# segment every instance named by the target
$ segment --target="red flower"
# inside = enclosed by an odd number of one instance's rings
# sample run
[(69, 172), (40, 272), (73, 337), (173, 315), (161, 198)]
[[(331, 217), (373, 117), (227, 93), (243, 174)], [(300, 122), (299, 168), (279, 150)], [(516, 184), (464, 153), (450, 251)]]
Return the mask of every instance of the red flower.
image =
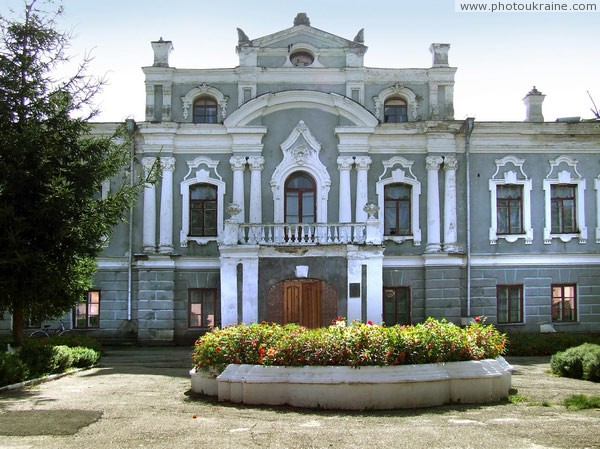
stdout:
[(368, 321), (367, 322), (368, 327), (369, 326), (373, 326), (374, 323), (370, 320)]
[(261, 358), (265, 355), (265, 350), (264, 348), (260, 348), (259, 350), (259, 354)]
[(479, 323), (480, 321), (481, 323), (481, 316), (477, 316), (474, 318), (475, 322)]

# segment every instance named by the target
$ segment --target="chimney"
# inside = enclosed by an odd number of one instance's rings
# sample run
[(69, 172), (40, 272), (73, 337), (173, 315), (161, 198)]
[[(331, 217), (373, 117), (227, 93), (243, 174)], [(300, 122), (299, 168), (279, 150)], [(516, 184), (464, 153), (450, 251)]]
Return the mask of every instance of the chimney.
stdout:
[(430, 47), (430, 51), (433, 55), (433, 62), (432, 67), (449, 67), (448, 57), (448, 53), (450, 48), (450, 44), (437, 43), (433, 43)]
[(526, 117), (525, 122), (544, 122), (544, 119), (542, 111), (542, 104), (544, 100), (545, 96), (539, 91), (534, 86), (532, 90), (523, 98), (526, 108)]
[(174, 49), (171, 41), (165, 41), (161, 38), (157, 41), (150, 42), (154, 51), (154, 60), (153, 67), (169, 67), (169, 63), (168, 61), (170, 52)]

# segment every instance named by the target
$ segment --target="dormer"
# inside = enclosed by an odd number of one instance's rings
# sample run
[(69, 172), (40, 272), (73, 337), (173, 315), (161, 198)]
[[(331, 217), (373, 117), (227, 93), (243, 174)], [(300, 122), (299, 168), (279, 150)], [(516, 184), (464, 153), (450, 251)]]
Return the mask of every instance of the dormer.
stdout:
[(361, 29), (352, 41), (312, 27), (309, 19), (305, 13), (298, 13), (291, 28), (266, 36), (251, 40), (242, 30), (238, 28), (238, 44), (236, 48), (238, 54), (241, 67), (296, 68), (300, 69), (323, 68), (363, 67), (364, 61), (364, 55), (367, 49), (364, 43), (364, 33)]

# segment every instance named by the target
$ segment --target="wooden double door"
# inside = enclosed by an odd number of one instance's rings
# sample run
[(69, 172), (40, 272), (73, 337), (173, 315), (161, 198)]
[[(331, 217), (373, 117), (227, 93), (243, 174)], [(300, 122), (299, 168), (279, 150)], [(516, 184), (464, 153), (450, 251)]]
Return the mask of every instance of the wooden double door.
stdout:
[(283, 324), (295, 323), (308, 328), (317, 328), (322, 326), (322, 282), (319, 280), (311, 279), (301, 280), (295, 279), (284, 281), (283, 289)]

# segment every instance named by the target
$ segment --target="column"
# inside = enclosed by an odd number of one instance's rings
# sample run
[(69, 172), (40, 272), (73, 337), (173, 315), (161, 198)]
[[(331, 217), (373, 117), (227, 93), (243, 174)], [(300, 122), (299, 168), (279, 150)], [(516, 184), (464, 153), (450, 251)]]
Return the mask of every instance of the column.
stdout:
[(230, 162), (233, 173), (233, 203), (239, 206), (241, 210), (234, 218), (240, 223), (245, 223), (245, 212), (244, 189), (244, 179), (243, 174), (247, 161), (245, 156), (231, 156)]
[(338, 170), (340, 174), (339, 197), (339, 208), (338, 219), (340, 223), (349, 223), (352, 221), (351, 206), (350, 174), (354, 160), (351, 156), (341, 156), (337, 158)]
[(173, 244), (173, 174), (175, 166), (175, 158), (171, 157), (163, 157), (161, 160), (162, 173), (161, 194), (160, 217), (159, 246), (159, 253), (164, 254), (168, 254), (173, 253), (174, 249)]
[(368, 202), (368, 171), (372, 161), (370, 157), (366, 156), (357, 156), (355, 159), (355, 167), (357, 171), (356, 199), (355, 210), (355, 221), (358, 223), (366, 222), (368, 217), (367, 212), (363, 209)]
[(440, 232), (440, 215), (439, 192), (439, 171), (440, 167), (443, 162), (443, 158), (439, 156), (426, 156), (427, 182), (427, 238), (426, 253), (435, 253), (441, 251)]
[(248, 162), (251, 173), (250, 186), (250, 196), (249, 219), (249, 223), (262, 223), (262, 207), (261, 178), (261, 173), (264, 167), (264, 158), (261, 156), (253, 156), (248, 158)]
[[(144, 187), (143, 206), (143, 224), (142, 247), (143, 252), (156, 252), (156, 198), (155, 185), (151, 183), (146, 183)], [(147, 177), (155, 162), (156, 158), (152, 157), (144, 157), (142, 160), (142, 164), (144, 171), (144, 176)]]
[(458, 161), (456, 156), (444, 156), (445, 185), (444, 208), (444, 241), (443, 250), (446, 252), (458, 252), (457, 239), (457, 203), (456, 180), (456, 172)]

